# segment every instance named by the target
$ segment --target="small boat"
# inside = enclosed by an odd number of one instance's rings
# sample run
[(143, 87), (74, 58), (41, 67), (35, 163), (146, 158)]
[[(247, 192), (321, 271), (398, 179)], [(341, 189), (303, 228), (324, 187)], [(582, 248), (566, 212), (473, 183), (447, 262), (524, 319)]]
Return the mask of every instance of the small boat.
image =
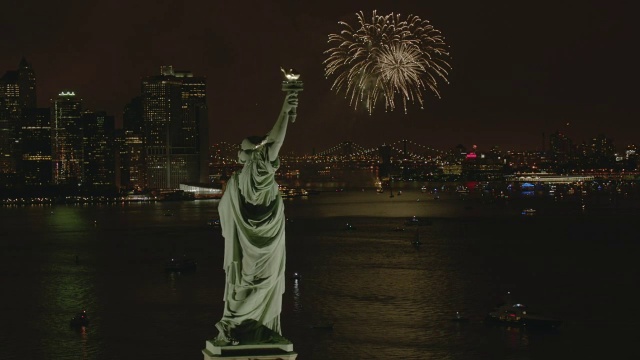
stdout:
[(451, 320), (455, 322), (468, 322), (469, 320), (469, 318), (465, 316), (463, 316), (460, 312), (456, 311), (456, 313), (454, 317)]
[(431, 225), (432, 223), (430, 219), (424, 218), (421, 219), (414, 216), (413, 217), (406, 220), (404, 224), (410, 226), (420, 226)]
[(164, 212), (164, 216), (172, 216), (174, 215), (172, 211), (168, 210)]
[(540, 328), (555, 329), (561, 325), (562, 321), (554, 318), (531, 313), (525, 305), (520, 303), (514, 304), (507, 304), (499, 306), (487, 314), (484, 322), (491, 324), (496, 324), (514, 326), (522, 326)]
[(309, 193), (306, 189), (300, 188), (291, 188), (284, 186), (280, 185), (279, 188), (280, 193), (281, 197), (285, 198), (289, 198), (307, 196), (309, 195)]
[(413, 217), (406, 220), (405, 223), (407, 225), (417, 225), (421, 222), (420, 221), (416, 216), (413, 216)]
[(536, 210), (532, 208), (527, 208), (522, 210), (521, 214), (525, 216), (532, 216), (536, 214)]
[(70, 321), (70, 327), (79, 327), (88, 326), (89, 324), (89, 319), (85, 310), (83, 310), (75, 315)]
[(301, 276), (298, 272), (294, 272), (291, 277), (291, 279), (296, 280), (300, 280), (301, 278)]
[(207, 225), (215, 228), (219, 228), (221, 226), (220, 223), (220, 219), (211, 219), (207, 221)]
[(185, 257), (181, 258), (172, 258), (165, 263), (165, 270), (175, 272), (194, 271), (197, 266), (197, 262), (193, 259)]

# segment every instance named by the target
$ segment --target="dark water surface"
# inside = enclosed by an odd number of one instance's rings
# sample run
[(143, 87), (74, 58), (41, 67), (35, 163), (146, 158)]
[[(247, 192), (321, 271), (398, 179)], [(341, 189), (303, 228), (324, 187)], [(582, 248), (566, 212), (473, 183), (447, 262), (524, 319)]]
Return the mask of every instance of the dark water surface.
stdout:
[[(285, 201), (285, 211), (290, 221), (287, 225), (287, 273), (299, 272), (303, 278), (298, 282), (288, 279), (282, 314), (283, 335), (291, 340), (300, 359), (525, 359), (638, 358), (638, 271), (640, 212), (633, 204), (584, 203), (531, 199), (502, 202), (452, 195), (436, 200), (426, 194), (409, 190), (394, 198), (371, 191), (327, 193)], [(217, 200), (116, 205), (0, 207), (0, 359), (201, 359), (205, 340), (216, 336), (214, 325), (222, 314), (224, 275), (222, 264), (224, 242), (218, 230), (207, 226), (207, 220), (217, 217)], [(480, 320), (507, 291), (537, 312), (560, 318), (565, 322), (555, 332), (485, 326)], [(199, 266), (194, 273), (165, 273), (164, 262), (177, 253), (195, 257)], [(86, 308), (92, 323), (80, 331), (69, 327), (69, 318)], [(470, 317), (468, 324), (450, 321), (457, 310)], [(404, 220), (414, 215), (423, 221), (421, 226), (404, 225)], [(520, 211), (528, 206), (538, 209), (536, 216), (521, 216)], [(418, 230), (422, 244), (418, 249), (410, 244)], [(333, 331), (311, 327), (333, 322)], [(175, 215), (164, 216), (168, 209)]]

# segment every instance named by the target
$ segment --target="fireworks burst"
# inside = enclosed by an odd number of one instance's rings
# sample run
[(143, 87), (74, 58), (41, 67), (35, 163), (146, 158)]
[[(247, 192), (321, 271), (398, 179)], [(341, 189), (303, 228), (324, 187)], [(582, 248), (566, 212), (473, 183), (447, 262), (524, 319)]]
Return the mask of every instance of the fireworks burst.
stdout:
[(374, 9), (371, 21), (367, 22), (362, 11), (357, 14), (359, 25), (357, 29), (344, 22), (338, 23), (346, 27), (338, 34), (330, 34), (328, 43), (336, 46), (324, 51), (328, 56), (324, 62), (326, 78), (336, 75), (331, 89), (339, 93), (343, 91), (350, 100), (350, 104), (357, 108), (357, 103), (362, 102), (371, 114), (380, 96), (384, 97), (385, 109), (394, 110), (397, 96), (401, 97), (405, 113), (407, 112), (407, 101), (418, 102), (422, 108), (425, 104), (421, 92), (428, 89), (439, 98), (438, 81), (442, 80), (448, 83), (447, 76), (451, 67), (448, 62), (449, 54), (443, 36), (427, 21), (411, 14), (403, 21), (399, 14), (390, 14), (380, 17)]

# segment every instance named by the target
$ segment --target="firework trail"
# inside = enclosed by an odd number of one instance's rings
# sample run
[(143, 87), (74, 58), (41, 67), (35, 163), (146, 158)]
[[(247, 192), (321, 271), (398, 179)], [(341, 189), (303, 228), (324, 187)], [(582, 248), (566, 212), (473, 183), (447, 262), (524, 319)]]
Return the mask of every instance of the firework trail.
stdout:
[(328, 42), (332, 47), (324, 52), (327, 56), (323, 63), (325, 67), (325, 77), (335, 76), (331, 89), (338, 93), (343, 92), (350, 98), (350, 104), (357, 108), (358, 103), (362, 102), (371, 114), (380, 96), (384, 97), (385, 109), (393, 110), (396, 106), (396, 97), (401, 98), (405, 113), (407, 112), (407, 101), (418, 102), (422, 108), (425, 104), (421, 92), (429, 90), (439, 98), (438, 80), (448, 83), (447, 76), (451, 67), (448, 62), (449, 54), (443, 36), (427, 21), (410, 14), (404, 21), (398, 13), (381, 16), (374, 10), (369, 23), (362, 12), (356, 13), (358, 20), (358, 26), (354, 27), (344, 22), (338, 22), (346, 28), (337, 34), (330, 34)]

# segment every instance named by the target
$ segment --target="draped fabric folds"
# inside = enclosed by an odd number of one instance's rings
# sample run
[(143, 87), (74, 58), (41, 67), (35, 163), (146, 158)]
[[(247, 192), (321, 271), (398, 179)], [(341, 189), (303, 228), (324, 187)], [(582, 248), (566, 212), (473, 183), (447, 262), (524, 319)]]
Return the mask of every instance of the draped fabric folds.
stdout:
[(279, 166), (279, 160), (269, 161), (269, 146), (264, 146), (254, 150), (244, 150), (239, 154), (240, 162), (244, 164), (242, 170), (233, 174), (229, 180), (224, 194), (219, 205), (219, 211), (223, 236), (225, 240), (224, 269), (226, 273), (225, 304), (223, 317), (216, 325), (220, 333), (217, 338), (224, 340), (241, 338), (256, 341), (263, 335), (258, 329), (266, 327), (271, 331), (281, 335), (280, 314), (285, 282), (284, 276), (286, 259), (285, 248), (285, 224), (284, 207), (275, 178), (275, 172)]

